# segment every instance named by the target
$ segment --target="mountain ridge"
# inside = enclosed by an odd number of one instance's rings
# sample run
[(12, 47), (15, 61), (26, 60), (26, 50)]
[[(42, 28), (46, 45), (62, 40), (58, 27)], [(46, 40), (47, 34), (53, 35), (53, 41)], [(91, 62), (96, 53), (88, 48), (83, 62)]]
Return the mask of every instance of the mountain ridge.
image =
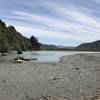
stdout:
[(86, 43), (81, 44), (74, 49), (78, 50), (83, 51), (81, 50), (86, 51), (100, 51), (100, 40), (97, 40), (97, 41)]
[[(16, 30), (14, 26), (6, 26), (5, 21), (4, 23), (1, 19), (0, 22), (0, 51), (2, 52), (3, 51), (7, 52), (9, 50), (24, 50), (22, 51), (31, 50), (37, 50), (41, 48), (39, 46), (40, 44), (37, 39), (36, 39), (33, 35), (30, 39), (24, 36)], [(32, 37), (33, 41), (31, 43), (31, 39)]]

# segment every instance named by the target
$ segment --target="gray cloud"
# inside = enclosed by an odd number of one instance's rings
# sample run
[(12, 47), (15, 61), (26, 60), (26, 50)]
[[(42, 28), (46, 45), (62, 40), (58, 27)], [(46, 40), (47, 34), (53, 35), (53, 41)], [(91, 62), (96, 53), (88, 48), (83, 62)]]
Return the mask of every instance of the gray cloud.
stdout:
[[(0, 17), (6, 21), (8, 25), (11, 24), (15, 25), (18, 30), (24, 35), (28, 37), (35, 34), (36, 35), (37, 35), (42, 43), (43, 39), (43, 36), (45, 40), (46, 36), (48, 38), (47, 43), (49, 43), (51, 38), (55, 41), (56, 38), (57, 42), (57, 44), (63, 43), (65, 45), (69, 45), (69, 42), (67, 41), (70, 41), (70, 45), (82, 43), (80, 42), (88, 42), (93, 41), (99, 39), (100, 35), (100, 22), (99, 24), (100, 18), (100, 14), (98, 10), (100, 10), (99, 5), (100, 7), (100, 1), (98, 0), (84, 0), (86, 1), (80, 0), (29, 0), (31, 1), (25, 0), (9, 0), (9, 2), (7, 2), (4, 0), (1, 4), (6, 6), (6, 7), (0, 6), (1, 9), (0, 12), (1, 13)], [(73, 43), (75, 40), (75, 44)], [(63, 41), (58, 41), (61, 40)]]

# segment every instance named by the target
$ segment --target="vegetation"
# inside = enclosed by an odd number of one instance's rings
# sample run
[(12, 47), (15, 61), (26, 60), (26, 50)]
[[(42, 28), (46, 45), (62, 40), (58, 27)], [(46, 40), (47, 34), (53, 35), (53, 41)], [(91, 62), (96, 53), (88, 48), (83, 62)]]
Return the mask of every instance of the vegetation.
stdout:
[(75, 50), (84, 51), (100, 51), (100, 40), (97, 40), (99, 41), (95, 41), (90, 43), (84, 43), (75, 48)]
[(74, 51), (74, 47), (67, 47), (54, 45), (41, 44), (40, 47), (41, 50), (45, 50), (50, 51), (48, 50), (53, 51)]
[(40, 45), (37, 39), (38, 38), (36, 38), (33, 36), (29, 39), (23, 36), (18, 32), (16, 30), (13, 26), (9, 26), (7, 27), (5, 23), (1, 20), (0, 21), (0, 52), (9, 52), (9, 50), (18, 50), (16, 51), (21, 50), (25, 51), (28, 50), (36, 50), (40, 49)]
[(9, 49), (9, 46), (7, 40), (5, 38), (1, 38), (0, 41), (0, 45), (1, 51), (0, 49), (1, 53), (8, 53)]
[(32, 49), (33, 47), (35, 51), (36, 50), (40, 48), (40, 42), (39, 44), (38, 39), (33, 36), (30, 38), (30, 42), (32, 46)]

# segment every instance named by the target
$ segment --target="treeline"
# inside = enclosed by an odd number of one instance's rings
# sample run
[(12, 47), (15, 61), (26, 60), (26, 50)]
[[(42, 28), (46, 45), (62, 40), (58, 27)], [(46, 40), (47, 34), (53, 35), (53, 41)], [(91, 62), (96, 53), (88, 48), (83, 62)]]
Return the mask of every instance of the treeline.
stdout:
[(1, 20), (0, 21), (0, 52), (8, 52), (12, 50), (21, 50), (25, 51), (30, 50), (39, 50), (40, 48), (40, 43), (39, 43), (37, 38), (33, 36), (31, 37), (30, 38), (30, 39), (23, 36), (17, 31), (16, 30), (13, 26), (9, 26), (7, 27), (5, 23)]

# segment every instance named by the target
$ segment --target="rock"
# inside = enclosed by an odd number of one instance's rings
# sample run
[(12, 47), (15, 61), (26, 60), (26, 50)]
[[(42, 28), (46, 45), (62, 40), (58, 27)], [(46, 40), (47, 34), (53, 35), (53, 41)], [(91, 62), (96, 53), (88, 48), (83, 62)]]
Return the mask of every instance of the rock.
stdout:
[(18, 49), (17, 54), (23, 54), (23, 53), (20, 49), (19, 51)]
[(15, 59), (14, 57), (14, 60), (18, 60), (17, 56)]
[(9, 54), (7, 53), (2, 53), (1, 55), (3, 56), (7, 56)]
[(5, 80), (1, 81), (4, 83), (7, 81)]
[(38, 60), (35, 58), (33, 59), (31, 60)]
[(79, 68), (76, 68), (74, 69), (79, 70)]
[(15, 63), (23, 63), (25, 62), (21, 59), (19, 59), (15, 61), (17, 62)]

